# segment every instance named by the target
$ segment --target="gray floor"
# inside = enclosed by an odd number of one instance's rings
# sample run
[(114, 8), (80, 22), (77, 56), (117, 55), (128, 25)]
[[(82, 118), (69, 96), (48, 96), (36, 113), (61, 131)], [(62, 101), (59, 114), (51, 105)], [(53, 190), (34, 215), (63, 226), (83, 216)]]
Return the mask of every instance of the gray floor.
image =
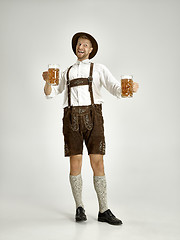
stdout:
[(133, 202), (125, 204), (118, 205), (117, 203), (113, 203), (113, 207), (112, 210), (117, 217), (121, 218), (124, 224), (120, 226), (112, 226), (105, 223), (101, 223), (97, 221), (97, 209), (96, 202), (94, 201), (89, 202), (86, 211), (88, 218), (87, 222), (81, 223), (76, 223), (74, 220), (74, 206), (67, 201), (66, 205), (60, 206), (57, 204), (46, 204), (34, 201), (14, 199), (3, 198), (1, 199), (0, 220), (0, 240), (53, 240), (64, 239), (68, 240), (95, 239), (111, 239), (134, 240), (161, 240), (180, 240), (180, 224), (177, 209), (173, 206), (167, 209), (163, 204), (160, 206), (153, 206), (142, 204), (134, 204)]

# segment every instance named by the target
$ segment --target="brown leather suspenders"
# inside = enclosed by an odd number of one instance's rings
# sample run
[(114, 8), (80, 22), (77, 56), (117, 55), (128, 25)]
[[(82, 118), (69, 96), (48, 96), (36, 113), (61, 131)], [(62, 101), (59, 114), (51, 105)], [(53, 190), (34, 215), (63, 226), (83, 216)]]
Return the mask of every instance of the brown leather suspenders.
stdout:
[(89, 84), (89, 89), (91, 100), (91, 105), (94, 105), (94, 101), (93, 94), (92, 85), (93, 77), (92, 79), (93, 67), (93, 63), (91, 63), (90, 68), (90, 73), (88, 78)]
[(68, 108), (70, 108), (71, 104), (71, 91), (69, 77), (69, 72), (72, 66), (70, 67), (69, 68), (67, 72), (67, 80), (68, 94)]
[(91, 63), (90, 66), (90, 70), (89, 77), (87, 78), (80, 78), (74, 79), (70, 81), (69, 78), (69, 72), (72, 66), (70, 67), (69, 68), (67, 72), (67, 79), (68, 95), (68, 108), (72, 107), (71, 106), (71, 87), (83, 85), (89, 85), (89, 89), (91, 101), (91, 105), (94, 105), (94, 101), (93, 94), (92, 86), (93, 76), (92, 78), (93, 70), (93, 63)]

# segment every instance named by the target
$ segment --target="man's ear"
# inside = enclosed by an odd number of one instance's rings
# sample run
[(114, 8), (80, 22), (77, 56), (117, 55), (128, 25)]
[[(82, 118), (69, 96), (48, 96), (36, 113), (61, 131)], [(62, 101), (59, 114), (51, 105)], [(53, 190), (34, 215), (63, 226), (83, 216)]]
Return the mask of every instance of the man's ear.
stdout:
[(93, 50), (93, 49), (92, 47), (90, 50), (90, 54)]

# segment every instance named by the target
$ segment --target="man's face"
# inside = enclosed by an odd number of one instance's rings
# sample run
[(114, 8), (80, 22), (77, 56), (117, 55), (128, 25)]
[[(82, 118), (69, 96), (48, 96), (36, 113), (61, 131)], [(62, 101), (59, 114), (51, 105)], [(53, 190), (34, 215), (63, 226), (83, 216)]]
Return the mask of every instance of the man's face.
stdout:
[(82, 38), (79, 38), (76, 46), (76, 54), (79, 61), (82, 61), (86, 59), (89, 59), (89, 56), (93, 49), (90, 40)]

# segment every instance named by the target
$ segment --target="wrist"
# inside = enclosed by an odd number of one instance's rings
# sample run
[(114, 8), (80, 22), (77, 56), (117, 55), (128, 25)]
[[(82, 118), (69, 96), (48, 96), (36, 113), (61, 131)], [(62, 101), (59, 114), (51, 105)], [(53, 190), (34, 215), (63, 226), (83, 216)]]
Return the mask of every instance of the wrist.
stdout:
[(52, 86), (51, 85), (47, 80), (46, 83), (48, 86)]

